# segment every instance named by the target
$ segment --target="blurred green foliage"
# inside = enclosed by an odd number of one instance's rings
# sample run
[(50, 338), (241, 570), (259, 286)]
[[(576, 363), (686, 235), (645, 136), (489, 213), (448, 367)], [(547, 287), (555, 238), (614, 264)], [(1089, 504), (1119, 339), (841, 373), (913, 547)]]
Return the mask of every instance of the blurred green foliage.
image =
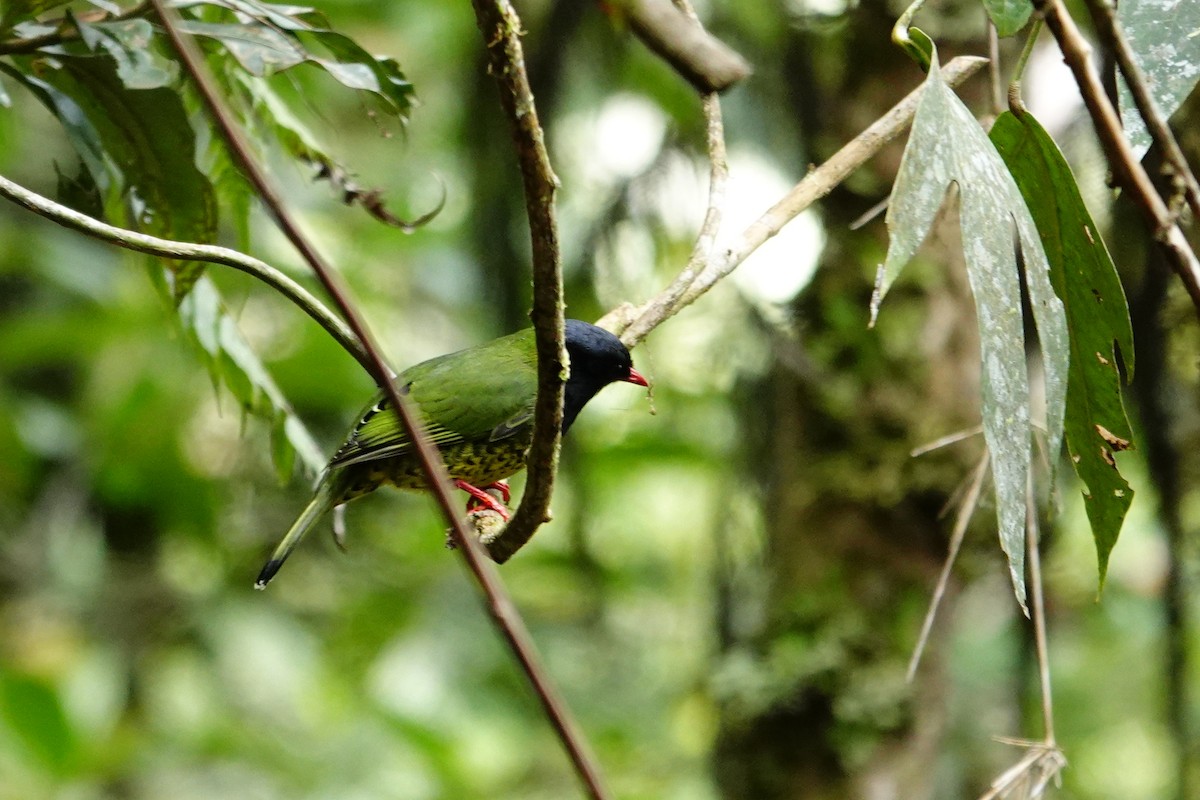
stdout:
[[(212, 380), (168, 297), (153, 288), (160, 265), (77, 236), (13, 206), (0, 209), (0, 798), (560, 798), (577, 794), (576, 780), (528, 688), (490, 624), (426, 497), (383, 491), (348, 508), (350, 553), (340, 555), (327, 538), (308, 541), (265, 594), (250, 589), (263, 557), (307, 499), (309, 481), (298, 472), (282, 487), (272, 463), (271, 427)], [(901, 612), (886, 623), (855, 607), (809, 637), (792, 631), (770, 641), (771, 590), (796, 568), (768, 546), (767, 484), (775, 471), (761, 439), (774, 369), (834, 368), (825, 387), (832, 407), (874, 391), (881, 406), (906, 404), (869, 383), (920, 371), (918, 290), (903, 286), (878, 335), (864, 330), (877, 239), (857, 238), (830, 225), (828, 252), (857, 255), (845, 273), (863, 296), (814, 297), (833, 330), (804, 349), (805, 305), (764, 301), (752, 284), (731, 281), (655, 333), (634, 359), (656, 382), (653, 400), (611, 388), (589, 407), (567, 441), (552, 522), (502, 573), (620, 798), (717, 798), (712, 752), (735, 710), (768, 711), (801, 684), (851, 684), (837, 710), (846, 765), (866, 764), (880, 735), (919, 714), (894, 670), (915, 638), (926, 594), (878, 598)], [(255, 133), (284, 143), (267, 157), (296, 212), (345, 276), (394, 363), (403, 366), (525, 325), (527, 243), (516, 171), (468, 3), (340, 2), (321, 4), (331, 27), (394, 59), (417, 92), (406, 128), (320, 70), (294, 70), (269, 79), (293, 117), (265, 112)], [(592, 319), (617, 302), (648, 297), (684, 262), (702, 191), (698, 105), (691, 90), (588, 3), (524, 3), (529, 61), (558, 174), (570, 315)], [(1104, 603), (1095, 605), (1094, 555), (1083, 509), (1069, 501), (1048, 561), (1059, 738), (1073, 764), (1063, 777), (1070, 797), (1170, 798), (1172, 745), (1160, 705), (1162, 547), (1150, 492), (1140, 492), (1113, 560)], [(757, 77), (725, 98), (734, 170), (751, 155), (791, 181), (856, 119), (868, 121), (921, 78), (914, 73), (831, 100), (818, 94), (854, 70), (848, 27), (886, 16), (874, 8), (829, 15), (772, 5), (714, 4), (714, 28), (756, 62)], [(945, 624), (940, 670), (924, 677), (919, 697), (947, 708), (945, 728), (926, 761), (942, 798), (968, 795), (1017, 756), (992, 735), (1037, 735), (1028, 646), (987, 524)], [(246, 276), (207, 270), (246, 340), (327, 453), (371, 392), (371, 380), (308, 319)], [(0, 110), (0, 173), (50, 196), (79, 163), (59, 126), (29, 92), (0, 75), (13, 106)], [(411, 236), (372, 221), (290, 157), (316, 141), (403, 216), (418, 216), (446, 196), (443, 213)], [(910, 476), (845, 458), (812, 471), (848, 479), (847, 497), (899, 505)], [(298, 261), (255, 210), (247, 227), (224, 215), (219, 237), (299, 274)], [(844, 676), (842, 666), (867, 630), (896, 643), (881, 668)], [(855, 176), (852, 200), (867, 208), (888, 189), (887, 164)], [(885, 438), (894, 420), (864, 419), (860, 439)], [(850, 566), (825, 578), (831, 594), (856, 579)], [(810, 254), (787, 249), (776, 269), (800, 269)], [(948, 461), (937, 478), (944, 496), (959, 475)], [(931, 417), (923, 434), (941, 435), (952, 421)], [(267, 130), (281, 118), (307, 138)], [(968, 380), (941, 390), (974, 399)], [(787, 613), (817, 617), (798, 597)], [(914, 264), (921, 286), (941, 281)], [(777, 199), (760, 191), (751, 213)], [(1147, 485), (1131, 457), (1132, 483)]]

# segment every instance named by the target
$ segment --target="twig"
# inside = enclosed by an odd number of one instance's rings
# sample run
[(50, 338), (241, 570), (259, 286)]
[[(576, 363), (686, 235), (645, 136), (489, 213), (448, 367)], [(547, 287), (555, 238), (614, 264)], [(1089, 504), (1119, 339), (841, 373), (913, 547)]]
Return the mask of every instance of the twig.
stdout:
[(486, 542), (491, 557), (501, 564), (525, 544), (541, 524), (549, 519), (549, 508), (558, 461), (563, 409), (565, 363), (562, 279), (554, 202), (558, 182), (550, 164), (524, 64), (524, 57), (519, 37), (520, 21), (508, 0), (473, 0), (477, 21), (488, 51), (488, 68), (498, 84), (501, 105), (510, 123), (523, 183), (532, 249), (533, 303), (530, 315), (534, 325), (538, 360), (538, 387), (532, 443), (526, 459), (527, 483), (519, 506), (508, 526)]
[(605, 794), (599, 787), (597, 770), (566, 708), (545, 673), (524, 624), (478, 543), (468, 533), (462, 518), (454, 509), (446, 469), (407, 400), (398, 390), (391, 372), (367, 327), (342, 286), (337, 275), (299, 229), (262, 170), (253, 159), (242, 135), (225, 110), (193, 41), (184, 38), (176, 26), (174, 10), (165, 9), (165, 0), (151, 0), (183, 67), (199, 91), (206, 109), (218, 126), (232, 154), (289, 240), (310, 264), (369, 355), (372, 376), (379, 382), (413, 444), (429, 485), (450, 527), (455, 541), (484, 596), (493, 619), (529, 679), (557, 733), (594, 798), (603, 798)]
[(966, 528), (977, 507), (989, 462), (987, 450), (985, 447), (984, 451), (970, 478), (969, 487), (957, 513), (947, 556), (933, 594), (908, 666), (906, 677), (908, 682), (912, 682), (929, 637), (935, 617), (948, 585), (951, 571), (964, 540)]
[(253, 276), (275, 289), (297, 305), (323, 328), (366, 369), (370, 369), (370, 361), (364, 348), (347, 325), (306, 289), (285, 274), (266, 263), (238, 251), (218, 246), (174, 241), (156, 237), (110, 225), (62, 205), (0, 176), (0, 195), (60, 225), (130, 250), (160, 257), (203, 262), (227, 266)]
[(1044, 732), (1042, 740), (1034, 741), (998, 738), (1003, 742), (1029, 748), (1027, 753), (992, 782), (990, 790), (982, 795), (978, 800), (993, 800), (1004, 797), (1019, 787), (1023, 789), (1021, 798), (1039, 798), (1051, 780), (1057, 777), (1067, 762), (1055, 739), (1049, 660), (1047, 642), (1043, 579), (1040, 567), (1039, 533), (1037, 504), (1031, 477), (1027, 482), (1026, 509), (1026, 535), (1027, 558), (1031, 588), (1031, 606), (1039, 671)]
[(1183, 282), (1200, 315), (1200, 262), (1144, 169), (1134, 156), (1121, 128), (1118, 116), (1089, 60), (1091, 49), (1060, 0), (1034, 0), (1035, 6), (1043, 16), (1075, 78), (1116, 180), (1129, 194), (1167, 254), (1172, 267)]
[(1031, 608), (1035, 633), (1035, 640), (1040, 682), (1045, 746), (1055, 747), (1055, 737), (1051, 685), (1044, 602), (1043, 578), (1040, 567), (1039, 528), (1036, 497), (1030, 476), (1027, 487), (1027, 559), (1031, 588)]
[[(736, 268), (754, 251), (781, 230), (783, 226), (830, 191), (904, 130), (912, 121), (921, 92), (919, 87), (819, 167), (813, 169), (786, 195), (746, 229), (730, 246), (714, 255), (690, 284), (683, 295), (676, 298), (670, 288), (636, 309), (622, 308), (610, 313), (603, 322), (615, 328), (622, 327), (621, 323), (637, 319), (638, 329), (622, 333), (622, 340), (630, 348), (641, 342), (647, 333), (697, 299)], [(943, 68), (943, 78), (951, 86), (958, 86), (987, 63), (984, 58), (956, 57)]]
[(946, 435), (926, 444), (913, 448), (910, 452), (910, 457), (918, 457), (941, 448), (980, 434), (984, 431), (982, 424)]
[(1002, 113), (1004, 100), (1004, 88), (1001, 73), (999, 35), (995, 25), (987, 15), (986, 10), (981, 10), (986, 18), (988, 45), (989, 73), (989, 85), (991, 96), (991, 117), (997, 117)]
[[(708, 94), (703, 101), (703, 108), (706, 119), (706, 135), (710, 169), (707, 209), (687, 264), (671, 284), (656, 299), (661, 304), (669, 307), (679, 304), (706, 265), (710, 264), (723, 213), (723, 202), (728, 181), (728, 168), (722, 115), (719, 98), (716, 94)], [(644, 307), (644, 311), (621, 332), (622, 341), (631, 349), (663, 320), (655, 318), (654, 307)], [(606, 326), (603, 319), (600, 326)]]
[(668, 0), (628, 0), (620, 4), (620, 14), (626, 18), (632, 31), (649, 49), (669, 64), (699, 91), (705, 94), (723, 91), (752, 74), (751, 67), (736, 51), (703, 29), (691, 15), (678, 9)]
[(1031, 785), (1026, 782), (1026, 790), (1020, 795), (1027, 800), (1040, 797), (1049, 781), (1058, 775), (1066, 765), (1066, 759), (1058, 747), (1037, 741), (1017, 740), (997, 737), (998, 741), (1027, 748), (1026, 754), (992, 781), (990, 790), (980, 796), (979, 800), (993, 800), (1006, 796), (1024, 782), (1032, 781)]
[(1097, 34), (1107, 42), (1125, 79), (1148, 131), (1178, 180), (1182, 182), (1183, 193), (1195, 219), (1200, 221), (1200, 186), (1168, 124), (1148, 88), (1145, 76), (1137, 62), (1129, 42), (1116, 18), (1114, 6), (1105, 0), (1087, 0)]

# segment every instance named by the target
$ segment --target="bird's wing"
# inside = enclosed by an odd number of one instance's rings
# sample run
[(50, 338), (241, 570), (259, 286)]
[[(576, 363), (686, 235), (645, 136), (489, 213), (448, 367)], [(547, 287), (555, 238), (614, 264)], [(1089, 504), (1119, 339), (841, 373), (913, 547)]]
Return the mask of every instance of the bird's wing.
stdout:
[[(510, 336), (480, 346), (427, 361), (408, 370), (397, 379), (403, 393), (409, 396), (419, 408), (432, 442), (441, 449), (466, 441), (486, 442), (503, 440), (515, 435), (531, 420), (536, 393), (536, 367), (522, 346), (513, 350)], [(364, 413), (358, 425), (330, 462), (331, 468), (402, 455), (412, 451), (414, 447), (386, 398), (379, 397)]]

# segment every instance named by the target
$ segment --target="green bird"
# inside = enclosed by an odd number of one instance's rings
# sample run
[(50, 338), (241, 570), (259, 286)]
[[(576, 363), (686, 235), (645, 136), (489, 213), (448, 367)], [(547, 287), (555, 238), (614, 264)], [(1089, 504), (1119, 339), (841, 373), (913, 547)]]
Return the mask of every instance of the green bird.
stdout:
[[(495, 488), (508, 500), (508, 488), (502, 481), (523, 468), (531, 441), (537, 386), (537, 356), (533, 329), (526, 330), (417, 364), (396, 377), (397, 386), (419, 407), (429, 437), (437, 447), (456, 486), (472, 495), (467, 507), (488, 506), (508, 519), (507, 510), (484, 490)], [(309, 529), (333, 508), (388, 484), (404, 489), (423, 490), (428, 488), (415, 448), (387, 399), (380, 394), (365, 412), (318, 479), (314, 496), (265, 564), (254, 586), (263, 589)], [(633, 368), (629, 351), (612, 332), (578, 320), (565, 321), (565, 344), (569, 359), (569, 374), (565, 387), (562, 433), (566, 433), (585, 404), (608, 384), (621, 381), (647, 387), (646, 379)]]

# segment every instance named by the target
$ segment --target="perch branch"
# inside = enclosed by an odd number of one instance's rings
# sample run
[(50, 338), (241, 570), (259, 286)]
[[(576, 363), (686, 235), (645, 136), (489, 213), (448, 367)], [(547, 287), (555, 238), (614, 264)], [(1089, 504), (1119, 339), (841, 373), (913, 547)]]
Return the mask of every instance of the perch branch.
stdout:
[(1034, 0), (1036, 9), (1042, 14), (1074, 76), (1117, 183), (1125, 190), (1142, 213), (1155, 238), (1164, 248), (1172, 267), (1184, 284), (1200, 315), (1200, 263), (1162, 198), (1158, 195), (1148, 174), (1134, 156), (1122, 130), (1118, 116), (1089, 60), (1091, 48), (1060, 0)]
[(366, 369), (371, 365), (366, 352), (347, 325), (306, 289), (282, 272), (264, 262), (235, 250), (218, 246), (167, 240), (107, 224), (51, 200), (0, 176), (0, 195), (60, 225), (127, 249), (159, 257), (203, 262), (227, 266), (253, 276), (275, 289), (298, 306), (324, 329)]
[(390, 370), (365, 323), (342, 286), (339, 277), (300, 230), (263, 171), (251, 156), (242, 134), (225, 109), (195, 43), (183, 37), (176, 24), (175, 11), (166, 9), (164, 0), (151, 0), (182, 66), (199, 91), (205, 107), (222, 134), (235, 159), (287, 237), (309, 263), (369, 355), (372, 376), (379, 382), (413, 443), (431, 490), (451, 528), (451, 533), (470, 570), (479, 585), (493, 619), (531, 683), (577, 770), (596, 798), (605, 797), (595, 780), (596, 770), (566, 708), (541, 665), (528, 632), (515, 607), (479, 545), (467, 531), (462, 517), (454, 511), (448, 474), (436, 448), (432, 444), (405, 396), (398, 391)]
[(473, 0), (477, 22), (487, 49), (489, 71), (497, 81), (502, 109), (509, 121), (523, 183), (532, 248), (533, 304), (530, 316), (534, 324), (538, 361), (538, 390), (535, 410), (533, 439), (526, 461), (528, 478), (521, 502), (508, 526), (486, 540), (489, 555), (500, 564), (524, 545), (550, 514), (549, 507), (558, 460), (563, 413), (565, 363), (562, 276), (554, 204), (554, 197), (558, 182), (549, 161), (525, 67), (520, 39), (520, 21), (508, 0)]

